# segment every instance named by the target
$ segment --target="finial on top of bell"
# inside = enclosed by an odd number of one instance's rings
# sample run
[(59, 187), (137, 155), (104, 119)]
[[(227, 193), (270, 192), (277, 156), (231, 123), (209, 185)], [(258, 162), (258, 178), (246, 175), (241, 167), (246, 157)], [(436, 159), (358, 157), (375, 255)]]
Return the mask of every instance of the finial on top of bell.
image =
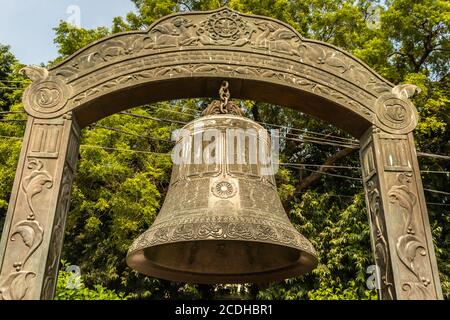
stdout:
[(202, 115), (204, 116), (220, 114), (228, 114), (240, 116), (244, 116), (242, 110), (232, 101), (230, 101), (230, 97), (229, 84), (227, 81), (223, 81), (219, 91), (220, 100), (215, 100), (209, 104), (207, 108), (203, 111)]

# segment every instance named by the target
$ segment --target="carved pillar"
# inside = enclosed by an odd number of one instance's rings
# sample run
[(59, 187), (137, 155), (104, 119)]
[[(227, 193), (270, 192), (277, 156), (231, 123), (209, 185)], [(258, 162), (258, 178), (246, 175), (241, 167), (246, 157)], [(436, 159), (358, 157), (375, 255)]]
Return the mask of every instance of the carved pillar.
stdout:
[(405, 91), (401, 94), (397, 86), (391, 94), (384, 95), (377, 101), (377, 117), (378, 127), (371, 128), (362, 136), (360, 153), (372, 238), (372, 243), (376, 263), (379, 268), (381, 281), (380, 298), (385, 299), (442, 299), (442, 295), (431, 233), (413, 136), (411, 131), (416, 125), (416, 116), (414, 107), (407, 99)]
[[(45, 299), (53, 299), (65, 226), (66, 214), (69, 207), (72, 182), (78, 157), (80, 130), (71, 113), (66, 113), (57, 118), (47, 119), (40, 119), (29, 115), (22, 148), (0, 245), (0, 300)], [(53, 107), (57, 105), (60, 96), (46, 86), (35, 91), (39, 96), (41, 105)], [(35, 105), (33, 109), (38, 110), (39, 105)]]

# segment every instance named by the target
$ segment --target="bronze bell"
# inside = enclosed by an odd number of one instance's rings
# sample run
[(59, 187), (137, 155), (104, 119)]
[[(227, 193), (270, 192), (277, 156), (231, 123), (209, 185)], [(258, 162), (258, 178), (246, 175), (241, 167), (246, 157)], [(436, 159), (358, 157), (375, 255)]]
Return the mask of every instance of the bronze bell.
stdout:
[[(204, 112), (202, 117), (187, 124), (182, 130), (174, 150), (174, 164), (169, 189), (163, 206), (153, 225), (133, 242), (127, 256), (127, 264), (139, 272), (153, 277), (182, 282), (207, 284), (216, 283), (262, 283), (280, 280), (309, 272), (317, 266), (316, 254), (312, 244), (291, 225), (278, 196), (271, 161), (267, 161), (271, 143), (268, 132), (257, 123), (244, 117), (239, 107), (229, 100), (228, 83), (224, 82), (221, 89), (221, 101), (214, 101)], [(237, 133), (244, 133), (244, 138)]]

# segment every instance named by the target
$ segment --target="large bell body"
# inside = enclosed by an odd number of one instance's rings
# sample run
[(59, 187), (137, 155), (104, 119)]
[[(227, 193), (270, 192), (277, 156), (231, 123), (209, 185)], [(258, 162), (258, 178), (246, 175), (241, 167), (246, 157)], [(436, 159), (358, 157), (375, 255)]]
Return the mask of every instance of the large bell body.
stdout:
[(263, 283), (280, 280), (308, 272), (317, 266), (316, 254), (312, 244), (291, 225), (278, 196), (271, 162), (267, 160), (271, 147), (270, 137), (265, 129), (251, 119), (229, 114), (213, 114), (198, 119), (186, 125), (174, 149), (174, 164), (170, 184), (165, 201), (153, 225), (134, 241), (128, 252), (127, 261), (129, 266), (141, 273), (158, 278), (191, 283)]

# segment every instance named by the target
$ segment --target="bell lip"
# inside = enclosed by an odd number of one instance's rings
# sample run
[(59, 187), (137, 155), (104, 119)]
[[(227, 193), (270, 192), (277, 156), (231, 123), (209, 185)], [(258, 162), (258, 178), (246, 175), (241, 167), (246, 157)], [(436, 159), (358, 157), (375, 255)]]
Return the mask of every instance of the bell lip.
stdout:
[[(126, 260), (128, 266), (142, 274), (156, 278), (170, 281), (197, 284), (228, 284), (251, 283), (267, 283), (281, 281), (285, 279), (300, 276), (310, 272), (316, 268), (318, 264), (317, 256), (310, 252), (297, 248), (292, 248), (300, 252), (300, 258), (291, 264), (283, 267), (266, 271), (248, 273), (230, 274), (204, 273), (199, 272), (183, 271), (167, 268), (152, 262), (145, 257), (144, 252), (145, 249), (139, 249), (128, 253)], [(216, 240), (204, 240), (207, 241), (218, 241)], [(283, 246), (275, 244), (277, 246), (283, 247)]]

